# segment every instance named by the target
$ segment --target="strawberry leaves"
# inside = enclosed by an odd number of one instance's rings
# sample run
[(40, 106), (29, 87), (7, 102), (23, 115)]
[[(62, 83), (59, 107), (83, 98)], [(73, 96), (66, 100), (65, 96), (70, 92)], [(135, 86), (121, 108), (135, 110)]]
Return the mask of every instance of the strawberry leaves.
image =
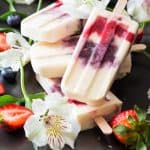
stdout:
[(116, 126), (113, 130), (121, 135), (124, 135), (122, 136), (127, 135), (132, 131), (131, 129), (127, 127), (122, 125), (117, 125), (119, 126)]
[(140, 122), (146, 119), (146, 112), (135, 105), (134, 110), (136, 111), (139, 122)]
[(134, 110), (128, 110), (123, 112), (117, 116), (116, 116), (112, 122), (113, 129), (114, 133), (118, 140), (123, 143), (127, 145), (130, 149), (143, 150), (147, 150), (148, 147), (150, 147), (150, 122), (149, 120), (145, 120), (147, 119), (147, 115), (145, 111), (136, 106), (135, 105)]
[(136, 146), (136, 150), (147, 150), (147, 148), (146, 144), (142, 141), (138, 142), (137, 142)]
[(128, 116), (128, 120), (131, 125), (135, 128), (136, 126), (136, 121), (132, 116)]

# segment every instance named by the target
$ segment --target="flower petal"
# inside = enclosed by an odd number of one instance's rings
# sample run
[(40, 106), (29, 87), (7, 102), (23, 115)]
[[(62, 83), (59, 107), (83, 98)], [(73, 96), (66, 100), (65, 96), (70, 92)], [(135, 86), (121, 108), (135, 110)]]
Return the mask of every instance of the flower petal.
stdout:
[(78, 135), (81, 130), (81, 127), (76, 117), (71, 117), (75, 119), (71, 119), (70, 122), (71, 126), (71, 130), (64, 130), (63, 134), (63, 138), (64, 138), (66, 144), (68, 144), (73, 150), (74, 148), (74, 144), (76, 139)]
[(47, 110), (47, 106), (46, 108), (45, 103), (43, 100), (39, 99), (34, 99), (32, 103), (32, 110), (34, 114), (39, 115), (44, 115)]
[(109, 2), (111, 0), (105, 0), (101, 1), (97, 0), (61, 0), (63, 1), (65, 5), (61, 6), (62, 11), (63, 11), (70, 14), (72, 16), (76, 18), (83, 19), (87, 19), (89, 16), (94, 7), (98, 7), (100, 9), (105, 9), (105, 8)]
[(24, 54), (20, 51), (16, 49), (10, 49), (6, 51), (0, 53), (0, 67), (5, 67), (3, 68), (7, 67), (11, 67), (13, 70), (14, 71), (18, 71), (20, 66), (19, 63), (20, 59), (23, 55)]
[(110, 0), (101, 0), (102, 3), (106, 6), (109, 4)]
[(68, 130), (65, 130), (63, 133), (63, 137), (65, 141), (65, 143), (69, 145), (73, 150), (74, 148), (74, 144), (77, 137), (81, 129), (80, 125), (79, 124), (76, 120), (72, 120), (71, 125), (72, 129), (71, 127), (71, 131), (68, 132)]
[(49, 137), (48, 139), (48, 143), (51, 149), (58, 150), (64, 149), (62, 148), (65, 146), (65, 142), (62, 136), (58, 136), (60, 137)]
[(27, 138), (38, 146), (41, 147), (41, 146), (45, 146), (47, 143), (47, 141), (48, 139), (46, 130), (43, 125), (41, 121), (39, 119), (41, 118), (38, 116), (32, 115), (32, 116), (28, 118), (24, 126), (25, 134)]
[(140, 22), (150, 20), (150, 16), (149, 5), (148, 5), (146, 0), (129, 0), (127, 4), (127, 10), (130, 15), (136, 20)]
[(65, 102), (63, 97), (58, 93), (52, 93), (48, 95), (45, 97), (45, 103), (48, 109), (49, 107), (50, 109), (56, 107), (54, 106), (59, 106), (63, 103)]
[(65, 133), (63, 137), (65, 141), (65, 143), (71, 147), (73, 150), (74, 148), (74, 147), (76, 136), (74, 133), (70, 132), (66, 133)]

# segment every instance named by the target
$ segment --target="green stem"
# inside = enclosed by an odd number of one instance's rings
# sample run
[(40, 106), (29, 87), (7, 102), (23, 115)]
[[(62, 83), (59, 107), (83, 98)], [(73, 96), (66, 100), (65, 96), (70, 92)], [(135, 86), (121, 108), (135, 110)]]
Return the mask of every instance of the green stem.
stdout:
[(33, 146), (34, 150), (38, 150), (38, 146), (37, 145), (33, 143)]
[(15, 2), (12, 0), (6, 0), (6, 1), (9, 5), (9, 11), (16, 12), (16, 10), (13, 3)]
[(31, 46), (33, 42), (33, 40), (29, 38), (28, 42)]
[(39, 0), (38, 3), (36, 11), (39, 11), (41, 9), (43, 0)]
[(14, 32), (18, 33), (20, 32), (15, 29), (10, 27), (0, 27), (0, 32), (7, 32), (5, 33), (10, 32)]
[(143, 54), (149, 58), (150, 60), (150, 54), (148, 52), (144, 51), (143, 50)]
[(25, 86), (24, 72), (23, 66), (22, 59), (20, 59), (20, 77), (21, 75), (20, 80), (22, 93), (24, 97), (25, 101), (25, 105), (27, 108), (31, 108), (31, 104), (30, 99), (26, 91)]
[(149, 24), (150, 22), (150, 20), (146, 20), (142, 22), (139, 23)]

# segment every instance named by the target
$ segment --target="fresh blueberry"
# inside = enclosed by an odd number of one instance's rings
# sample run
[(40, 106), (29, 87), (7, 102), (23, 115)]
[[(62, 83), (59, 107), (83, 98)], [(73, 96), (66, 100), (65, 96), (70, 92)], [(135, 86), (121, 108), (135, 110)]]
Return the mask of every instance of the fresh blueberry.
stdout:
[(4, 79), (8, 82), (11, 83), (15, 83), (16, 82), (16, 78), (17, 72), (14, 72), (11, 67), (6, 67), (8, 68), (4, 68), (1, 70), (1, 74)]
[(12, 27), (16, 27), (16, 26), (20, 25), (21, 19), (21, 17), (19, 15), (15, 14), (8, 16), (7, 19), (7, 24)]

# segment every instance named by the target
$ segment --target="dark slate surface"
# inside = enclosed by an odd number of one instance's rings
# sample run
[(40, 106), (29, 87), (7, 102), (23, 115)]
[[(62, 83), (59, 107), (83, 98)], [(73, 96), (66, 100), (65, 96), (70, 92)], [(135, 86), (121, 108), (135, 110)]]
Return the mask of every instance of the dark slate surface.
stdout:
[[(116, 81), (113, 86), (112, 90), (119, 98), (123, 100), (124, 104), (123, 105), (123, 109), (127, 109), (133, 107), (135, 103), (146, 110), (147, 110), (148, 106), (150, 102), (147, 98), (147, 91), (150, 86), (150, 59), (146, 58), (143, 54), (132, 54), (133, 62), (133, 66), (131, 74), (124, 78), (124, 79)], [(92, 150), (90, 149), (97, 150), (109, 150), (108, 146), (108, 143), (112, 144), (112, 150), (126, 150), (124, 146), (117, 142), (114, 137), (110, 137), (108, 141), (103, 139), (107, 139), (101, 134), (97, 128), (90, 130), (81, 133), (78, 138), (76, 142), (76, 150)], [(32, 144), (25, 138), (23, 130), (20, 130), (14, 133), (5, 133), (4, 131), (0, 130), (0, 150), (33, 150)], [(34, 75), (30, 65), (25, 66), (26, 74), (26, 82), (27, 88), (30, 93), (37, 92), (42, 90), (38, 84), (39, 83), (36, 83)], [(6, 89), (8, 94), (12, 94), (17, 96), (21, 96), (21, 93), (19, 83), (19, 72), (18, 75), (18, 79), (17, 84), (11, 85), (5, 84)], [(22, 12), (22, 11), (26, 11), (29, 14), (36, 10), (35, 9), (36, 3), (35, 3), (31, 6), (25, 6), (17, 5), (17, 9)], [(145, 35), (143, 39), (143, 42), (147, 44), (148, 48), (150, 47), (150, 29), (148, 26), (145, 31)], [(4, 12), (6, 9), (6, 4), (2, 1), (0, 1), (0, 13)], [(44, 5), (46, 5), (51, 2), (45, 0)], [(5, 24), (0, 22), (0, 26), (5, 26)], [(46, 147), (40, 149), (44, 150), (49, 149)], [(66, 147), (63, 149), (68, 150), (71, 148)], [(0, 80), (2, 80), (1, 77)]]

